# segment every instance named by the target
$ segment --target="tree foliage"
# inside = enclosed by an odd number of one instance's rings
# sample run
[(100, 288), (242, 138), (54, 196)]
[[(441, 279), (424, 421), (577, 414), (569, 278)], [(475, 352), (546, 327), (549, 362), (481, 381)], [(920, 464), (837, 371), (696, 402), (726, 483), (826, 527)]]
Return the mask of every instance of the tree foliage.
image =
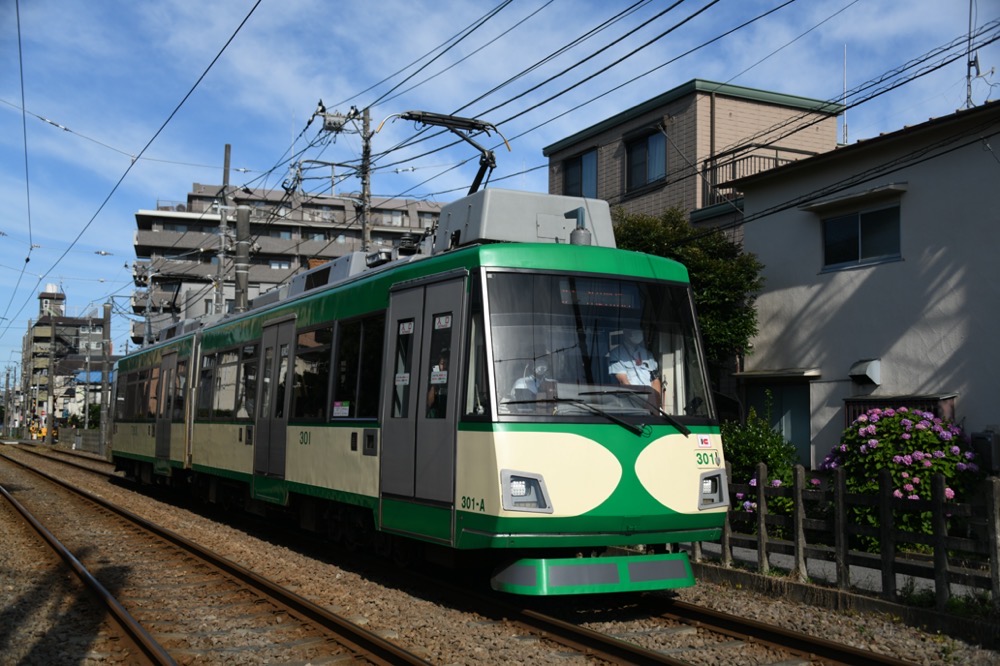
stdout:
[(708, 360), (716, 366), (724, 366), (736, 355), (749, 353), (751, 339), (758, 331), (754, 302), (763, 285), (762, 266), (755, 255), (744, 252), (740, 246), (726, 238), (721, 231), (699, 230), (691, 226), (681, 210), (673, 208), (658, 217), (626, 213), (619, 208), (614, 211), (616, 243), (621, 248), (674, 259), (684, 264), (689, 272)]

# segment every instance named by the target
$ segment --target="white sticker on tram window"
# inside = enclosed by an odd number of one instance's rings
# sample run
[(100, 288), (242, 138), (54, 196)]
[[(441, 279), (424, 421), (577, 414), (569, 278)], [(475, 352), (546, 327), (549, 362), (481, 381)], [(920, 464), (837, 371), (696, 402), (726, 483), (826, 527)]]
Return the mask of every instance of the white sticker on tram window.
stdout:
[(397, 373), (395, 376), (395, 385), (400, 386), (408, 386), (410, 383), (410, 373)]
[(710, 438), (706, 435), (698, 435), (698, 444), (699, 448), (711, 448), (712, 444)]
[(404, 321), (399, 323), (399, 335), (411, 335), (414, 330), (414, 321)]
[(432, 385), (440, 385), (447, 384), (448, 372), (447, 370), (435, 370), (431, 372), (430, 383)]
[(435, 316), (434, 323), (434, 330), (450, 329), (452, 325), (452, 315), (448, 314), (446, 315), (441, 315)]
[(345, 417), (350, 416), (350, 401), (335, 401), (333, 405), (333, 416), (338, 417)]

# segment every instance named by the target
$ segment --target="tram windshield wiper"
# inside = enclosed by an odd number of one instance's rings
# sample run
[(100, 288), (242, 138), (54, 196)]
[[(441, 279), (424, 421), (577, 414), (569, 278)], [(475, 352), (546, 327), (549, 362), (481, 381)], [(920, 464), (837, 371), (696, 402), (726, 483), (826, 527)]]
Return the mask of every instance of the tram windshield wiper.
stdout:
[(578, 395), (624, 395), (629, 397), (640, 398), (639, 402), (650, 411), (654, 409), (687, 438), (690, 434), (691, 430), (681, 423), (673, 416), (663, 410), (660, 406), (650, 402), (647, 398), (648, 393), (645, 391), (623, 388), (615, 389), (583, 392)]
[(645, 424), (631, 424), (596, 406), (577, 399), (565, 398), (538, 398), (540, 399), (518, 400), (511, 400), (503, 403), (509, 405), (539, 404), (552, 403), (569, 404), (586, 410), (598, 415), (631, 431), (637, 435), (641, 435), (645, 430)]

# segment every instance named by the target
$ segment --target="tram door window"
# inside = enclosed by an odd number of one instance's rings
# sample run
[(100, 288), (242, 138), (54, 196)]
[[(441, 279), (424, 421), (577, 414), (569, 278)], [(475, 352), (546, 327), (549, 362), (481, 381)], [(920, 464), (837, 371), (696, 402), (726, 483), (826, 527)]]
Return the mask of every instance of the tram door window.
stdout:
[(150, 407), (155, 413), (155, 457), (159, 460), (169, 459), (171, 439), (172, 407), (175, 396), (173, 383), (177, 365), (177, 357), (176, 353), (164, 355), (160, 368), (152, 368), (151, 378), (155, 377), (156, 381), (151, 382), (150, 391)]
[(254, 409), (257, 393), (257, 375), (259, 362), (258, 353), (258, 344), (243, 345), (241, 352), (240, 370), (237, 385), (237, 389), (235, 415), (238, 420), (245, 421), (250, 420), (254, 415)]

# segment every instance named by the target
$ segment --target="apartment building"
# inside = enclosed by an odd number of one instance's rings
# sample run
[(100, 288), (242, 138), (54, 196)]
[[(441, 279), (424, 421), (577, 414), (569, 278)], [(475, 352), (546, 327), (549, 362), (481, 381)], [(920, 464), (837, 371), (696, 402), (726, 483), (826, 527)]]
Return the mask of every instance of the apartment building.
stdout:
[[(158, 201), (155, 209), (136, 212), (133, 312), (144, 316), (144, 320), (133, 324), (131, 336), (136, 343), (155, 340), (161, 329), (180, 321), (217, 313), (217, 301), (222, 301), (222, 312), (230, 312), (235, 302), (234, 256), (236, 207), (243, 204), (251, 208), (250, 231), (251, 238), (248, 295), (249, 300), (287, 282), (293, 274), (358, 250), (377, 251), (420, 239), (438, 220), (440, 204), (416, 200), (372, 197), (366, 225), (361, 225), (360, 200), (343, 196), (315, 196), (293, 191), (238, 189), (223, 192), (223, 186), (194, 183), (185, 201)], [(226, 219), (224, 227), (220, 218), (224, 212)]]
[(837, 145), (837, 117), (843, 110), (842, 104), (704, 80), (695, 79), (593, 125), (544, 148), (543, 153), (549, 160), (549, 193), (598, 197), (631, 213), (658, 215), (674, 207), (690, 213), (693, 222), (737, 220), (739, 193), (729, 184), (732, 180), (834, 149)]

